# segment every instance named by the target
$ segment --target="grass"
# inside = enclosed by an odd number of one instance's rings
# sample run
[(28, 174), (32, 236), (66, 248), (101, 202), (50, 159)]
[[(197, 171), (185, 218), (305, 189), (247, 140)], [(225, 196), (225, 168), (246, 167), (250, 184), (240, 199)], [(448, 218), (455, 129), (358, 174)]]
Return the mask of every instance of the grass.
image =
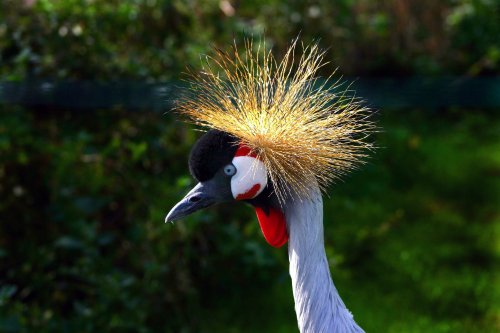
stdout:
[[(325, 237), (334, 281), (339, 291), (358, 322), (368, 332), (478, 332), (492, 332), (500, 327), (500, 306), (498, 288), (499, 230), (499, 194), (500, 151), (499, 140), (500, 126), (497, 116), (476, 111), (460, 111), (431, 114), (416, 110), (381, 113), (380, 123), (384, 130), (377, 139), (380, 148), (367, 165), (344, 181), (334, 186), (325, 202)], [(289, 277), (246, 293), (242, 288), (236, 297), (220, 297), (206, 313), (208, 331), (241, 332), (297, 332)], [(281, 260), (281, 269), (286, 273), (286, 249), (276, 254)]]
[[(162, 224), (165, 214), (193, 184), (186, 167), (187, 153), (197, 134), (167, 116), (151, 113), (129, 113), (118, 110), (102, 110), (87, 114), (55, 110), (51, 113), (12, 108), (0, 113), (0, 196), (0, 209), (5, 223), (0, 224), (0, 289), (0, 332), (225, 332), (234, 333), (267, 332), (297, 332), (286, 249), (273, 249), (265, 243), (251, 208), (237, 205), (223, 205), (195, 214), (174, 226)], [(494, 111), (454, 110), (434, 112), (415, 110), (382, 111), (378, 122), (383, 130), (376, 139), (379, 148), (366, 165), (333, 186), (324, 199), (326, 249), (336, 287), (358, 322), (367, 332), (491, 332), (500, 329), (499, 259), (500, 255), (500, 217), (498, 207), (500, 195), (500, 121)]]

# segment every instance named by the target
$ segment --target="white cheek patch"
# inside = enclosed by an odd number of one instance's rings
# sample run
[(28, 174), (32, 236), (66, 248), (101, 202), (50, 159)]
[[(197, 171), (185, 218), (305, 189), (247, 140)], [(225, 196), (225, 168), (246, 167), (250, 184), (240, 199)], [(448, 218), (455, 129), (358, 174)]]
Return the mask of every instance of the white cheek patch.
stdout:
[(262, 161), (250, 156), (238, 156), (233, 158), (232, 162), (237, 171), (231, 180), (231, 189), (233, 197), (237, 200), (245, 200), (254, 198), (257, 196), (263, 191), (267, 184), (267, 171)]

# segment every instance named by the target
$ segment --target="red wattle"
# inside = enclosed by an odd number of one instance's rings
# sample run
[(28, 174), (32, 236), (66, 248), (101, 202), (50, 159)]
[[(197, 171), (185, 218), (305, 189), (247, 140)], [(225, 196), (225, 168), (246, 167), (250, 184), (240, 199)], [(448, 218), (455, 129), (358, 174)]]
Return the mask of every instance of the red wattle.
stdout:
[(268, 216), (260, 207), (255, 207), (255, 209), (259, 222), (262, 231), (265, 239), (270, 245), (277, 248), (283, 246), (288, 240), (288, 236), (284, 214), (278, 209), (270, 208)]

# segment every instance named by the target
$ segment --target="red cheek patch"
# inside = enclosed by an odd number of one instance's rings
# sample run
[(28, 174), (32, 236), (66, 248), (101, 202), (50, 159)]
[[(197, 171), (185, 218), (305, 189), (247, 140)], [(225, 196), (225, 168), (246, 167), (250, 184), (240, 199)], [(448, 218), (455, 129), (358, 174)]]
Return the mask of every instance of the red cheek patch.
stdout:
[(236, 200), (246, 200), (254, 198), (260, 189), (261, 188), (260, 184), (255, 184), (253, 187), (246, 192), (242, 194), (238, 194), (236, 198)]
[(262, 231), (265, 239), (270, 245), (277, 248), (283, 246), (287, 242), (289, 237), (287, 232), (285, 218), (283, 213), (278, 209), (270, 208), (268, 216), (260, 207), (255, 207), (255, 209), (259, 222)]
[(251, 151), (251, 149), (247, 146), (243, 144), (240, 144), (235, 154), (235, 157), (240, 156), (249, 156), (255, 158), (257, 158), (257, 155)]

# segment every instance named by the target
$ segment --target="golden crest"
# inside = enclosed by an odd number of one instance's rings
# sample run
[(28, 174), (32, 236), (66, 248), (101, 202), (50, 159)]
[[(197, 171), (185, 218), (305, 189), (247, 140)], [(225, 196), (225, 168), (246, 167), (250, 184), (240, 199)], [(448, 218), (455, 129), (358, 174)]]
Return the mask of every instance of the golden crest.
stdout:
[(295, 40), (280, 61), (276, 60), (271, 52), (266, 50), (264, 42), (254, 45), (252, 41), (246, 41), (244, 54), (240, 56), (236, 47), (229, 53), (218, 51), (216, 57), (207, 57), (201, 73), (195, 75), (192, 82), (191, 93), (179, 102), (177, 110), (202, 127), (217, 129), (232, 134), (251, 149), (265, 165), (278, 197), (282, 203), (289, 192), (307, 198), (311, 184), (317, 182), (323, 191), (331, 182), (356, 166), (373, 146), (366, 138), (377, 128), (370, 119), (371, 110), (362, 105), (360, 100), (351, 96), (338, 82), (330, 83), (333, 74), (324, 81), (317, 76), (318, 70), (325, 65), (324, 54), (316, 44), (301, 47), (301, 56), (297, 56), (297, 40)]

